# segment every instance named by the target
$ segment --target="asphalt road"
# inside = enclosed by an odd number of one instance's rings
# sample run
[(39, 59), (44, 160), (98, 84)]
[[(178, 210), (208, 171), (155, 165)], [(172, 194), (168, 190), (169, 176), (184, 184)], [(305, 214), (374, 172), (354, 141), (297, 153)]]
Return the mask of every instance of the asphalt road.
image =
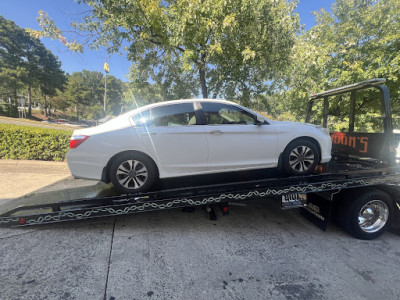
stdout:
[[(297, 210), (281, 211), (277, 204), (269, 201), (258, 200), (249, 203), (246, 207), (232, 206), (228, 217), (217, 213), (218, 221), (210, 221), (205, 210), (198, 208), (192, 213), (185, 213), (179, 210), (159, 211), (123, 216), (23, 228), (0, 228), (0, 299), (236, 299), (398, 299), (400, 294), (398, 279), (400, 275), (400, 237), (392, 233), (387, 233), (375, 241), (356, 240), (343, 232), (333, 223), (325, 233), (301, 217)], [(60, 200), (83, 196), (113, 193), (111, 186), (67, 177), (25, 197), (8, 201), (4, 205)]]

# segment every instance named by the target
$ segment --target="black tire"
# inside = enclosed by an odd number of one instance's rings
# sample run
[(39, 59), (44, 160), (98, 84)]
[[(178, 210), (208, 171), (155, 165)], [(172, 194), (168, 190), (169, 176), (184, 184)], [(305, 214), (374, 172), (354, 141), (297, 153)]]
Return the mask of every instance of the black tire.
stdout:
[(356, 238), (366, 240), (371, 240), (378, 237), (388, 230), (391, 224), (392, 212), (393, 214), (392, 207), (393, 204), (390, 196), (386, 193), (378, 189), (372, 188), (367, 188), (369, 189), (358, 190), (348, 194), (342, 201), (336, 212), (337, 220), (340, 226), (348, 233)]
[(286, 148), (283, 153), (282, 158), (282, 164), (283, 170), (286, 174), (290, 175), (294, 175), (298, 176), (310, 174), (314, 172), (315, 168), (320, 161), (320, 153), (316, 145), (312, 142), (308, 140), (304, 139), (299, 139), (290, 143)]
[(140, 153), (124, 153), (112, 161), (109, 173), (112, 184), (119, 192), (129, 194), (144, 192), (150, 190), (158, 177), (157, 168), (152, 160), (146, 156)]

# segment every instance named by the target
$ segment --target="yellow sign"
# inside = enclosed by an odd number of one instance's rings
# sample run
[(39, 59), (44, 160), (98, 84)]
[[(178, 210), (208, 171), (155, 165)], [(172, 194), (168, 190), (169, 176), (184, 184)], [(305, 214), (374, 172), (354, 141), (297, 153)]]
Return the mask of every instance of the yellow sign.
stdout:
[(104, 71), (107, 73), (109, 73), (109, 64), (105, 62), (104, 65)]

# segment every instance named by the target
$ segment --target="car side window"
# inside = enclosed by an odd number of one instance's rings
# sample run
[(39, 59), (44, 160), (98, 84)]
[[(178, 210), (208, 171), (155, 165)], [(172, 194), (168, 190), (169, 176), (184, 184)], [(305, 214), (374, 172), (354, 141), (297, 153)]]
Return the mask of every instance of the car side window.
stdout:
[(133, 120), (136, 126), (140, 124), (145, 124), (148, 126), (153, 126), (157, 127), (164, 126), (179, 126), (196, 125), (196, 119), (195, 112), (193, 107), (193, 103), (183, 103), (179, 104), (174, 104), (156, 107), (148, 110), (140, 114), (134, 116)]
[(201, 105), (204, 112), (207, 120), (207, 124), (212, 125), (230, 124), (253, 125), (255, 124), (255, 117), (250, 113), (235, 106), (227, 104), (219, 103), (212, 103), (202, 102)]
[(157, 127), (162, 126), (179, 126), (196, 125), (196, 121), (195, 112), (193, 107), (193, 103), (182, 103), (180, 104), (175, 104), (163, 106), (152, 108), (150, 113), (151, 121), (152, 125)]

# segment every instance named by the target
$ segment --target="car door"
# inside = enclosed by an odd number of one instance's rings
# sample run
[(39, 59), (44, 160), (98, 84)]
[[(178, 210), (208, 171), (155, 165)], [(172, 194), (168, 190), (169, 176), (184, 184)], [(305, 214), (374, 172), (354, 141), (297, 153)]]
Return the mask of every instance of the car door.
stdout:
[(206, 137), (200, 125), (197, 125), (198, 114), (195, 112), (193, 103), (183, 103), (163, 105), (155, 107), (143, 112), (137, 116), (133, 123), (142, 123), (137, 130), (141, 140), (149, 155), (153, 157), (159, 164), (160, 177), (172, 177), (199, 173), (207, 171), (207, 167), (208, 149)]
[(256, 120), (256, 116), (243, 109), (238, 106), (217, 102), (201, 102), (202, 110), (205, 116), (206, 123), (203, 127), (207, 138), (209, 155), (208, 162), (209, 170), (217, 172), (227, 170), (250, 169), (273, 167), (277, 166), (279, 154), (277, 152), (277, 137), (273, 127), (267, 124), (259, 125), (255, 125)]

